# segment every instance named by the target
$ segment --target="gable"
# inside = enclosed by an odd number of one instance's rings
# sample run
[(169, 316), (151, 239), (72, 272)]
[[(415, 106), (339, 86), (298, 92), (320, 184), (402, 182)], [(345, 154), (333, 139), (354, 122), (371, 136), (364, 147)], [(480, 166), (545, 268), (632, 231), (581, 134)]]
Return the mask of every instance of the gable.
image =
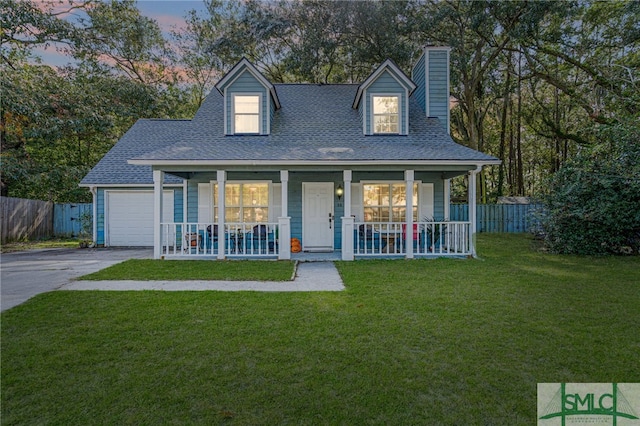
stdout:
[[(281, 107), (275, 88), (246, 58), (243, 58), (217, 83), (215, 87), (224, 97), (224, 131), (226, 135), (245, 134), (269, 134), (275, 110)], [(238, 117), (233, 116), (236, 112), (234, 108), (235, 104), (234, 96), (258, 96), (260, 107), (257, 112), (259, 115), (259, 126), (251, 126), (251, 131), (242, 130), (237, 132), (234, 124)], [(255, 127), (260, 128), (256, 131)]]
[(403, 135), (408, 133), (408, 100), (409, 94), (407, 88), (399, 83), (399, 81), (386, 69), (370, 85), (366, 90), (363, 96), (364, 100), (359, 107), (362, 108), (361, 116), (363, 119), (363, 130), (365, 134), (370, 135), (375, 133), (372, 127), (373, 125), (372, 113), (373, 109), (373, 97), (387, 95), (394, 96), (398, 96), (399, 100), (399, 124), (400, 122), (399, 134)]
[(225, 134), (234, 134), (234, 124), (233, 120), (234, 114), (234, 100), (236, 95), (257, 95), (260, 100), (260, 118), (261, 122), (260, 124), (261, 134), (269, 134), (271, 125), (272, 110), (274, 106), (270, 100), (269, 92), (255, 76), (247, 70), (245, 70), (237, 75), (236, 79), (231, 82), (224, 90)]
[[(387, 60), (370, 75), (358, 88), (353, 104), (353, 108), (358, 109), (361, 120), (363, 134), (368, 135), (379, 134), (379, 120), (386, 120), (390, 123), (394, 123), (392, 129), (387, 126), (387, 131), (382, 133), (389, 133), (399, 135), (407, 135), (409, 130), (408, 114), (409, 104), (408, 100), (411, 93), (415, 90), (416, 86), (391, 60)], [(393, 102), (393, 111), (397, 108), (397, 112), (386, 118), (375, 117), (374, 99), (379, 96)], [(374, 126), (374, 119), (378, 125)]]

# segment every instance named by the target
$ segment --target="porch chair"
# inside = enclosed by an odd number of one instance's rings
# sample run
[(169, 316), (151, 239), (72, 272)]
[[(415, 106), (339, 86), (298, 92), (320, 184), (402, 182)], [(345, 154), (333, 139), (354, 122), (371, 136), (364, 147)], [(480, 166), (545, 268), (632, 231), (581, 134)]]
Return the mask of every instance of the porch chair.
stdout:
[[(354, 249), (358, 251), (365, 251), (365, 246), (367, 252), (371, 253), (375, 250), (376, 253), (381, 253), (385, 248), (387, 244), (386, 239), (381, 238), (380, 233), (375, 230), (373, 225), (369, 224), (363, 224), (358, 227), (358, 231), (354, 230)], [(380, 248), (381, 242), (382, 244), (382, 248)]]
[(275, 241), (273, 232), (269, 232), (268, 226), (265, 224), (259, 224), (254, 226), (251, 235), (247, 235), (245, 239), (247, 242), (247, 251), (250, 252), (262, 254), (270, 253), (274, 253)]
[(207, 250), (211, 250), (212, 248), (216, 250), (218, 249), (218, 225), (208, 225), (206, 229), (206, 234), (204, 235), (203, 248)]
[[(424, 241), (425, 243), (424, 229), (418, 231), (418, 224), (414, 223), (413, 226), (413, 238), (412, 236), (413, 244), (413, 249), (414, 253), (417, 253), (419, 248), (421, 253), (425, 251)], [(405, 253), (407, 245), (406, 228), (406, 224), (402, 224), (402, 236), (398, 243), (398, 249), (402, 249)]]

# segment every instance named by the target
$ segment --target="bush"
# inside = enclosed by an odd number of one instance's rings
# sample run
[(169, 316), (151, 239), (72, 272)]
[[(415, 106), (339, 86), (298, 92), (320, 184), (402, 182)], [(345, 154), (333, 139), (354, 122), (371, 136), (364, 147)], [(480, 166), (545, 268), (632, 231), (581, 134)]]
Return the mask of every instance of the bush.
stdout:
[(543, 223), (546, 245), (551, 251), (559, 253), (588, 254), (640, 254), (640, 129), (635, 125), (617, 125), (598, 129), (600, 143), (591, 147), (585, 148), (550, 179), (548, 195), (544, 199), (547, 208)]

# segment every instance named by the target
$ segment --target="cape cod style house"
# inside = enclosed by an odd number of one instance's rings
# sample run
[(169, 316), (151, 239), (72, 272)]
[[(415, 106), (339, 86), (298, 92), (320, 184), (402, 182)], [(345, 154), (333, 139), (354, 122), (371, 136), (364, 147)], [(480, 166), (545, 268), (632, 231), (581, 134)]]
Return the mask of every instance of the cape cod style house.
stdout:
[[(248, 60), (243, 59), (218, 82), (192, 120), (139, 120), (80, 183), (93, 193), (95, 243), (107, 246), (154, 246), (154, 257), (265, 258), (291, 259), (297, 251), (336, 251), (344, 261), (365, 257), (467, 256), (474, 254), (475, 213), (475, 176), (483, 166), (500, 163), (498, 159), (455, 143), (449, 135), (449, 48), (428, 46), (413, 68), (410, 79), (391, 59), (383, 63), (361, 84), (322, 85), (310, 84), (272, 84)], [(449, 222), (449, 182), (452, 177), (469, 174), (469, 222)]]

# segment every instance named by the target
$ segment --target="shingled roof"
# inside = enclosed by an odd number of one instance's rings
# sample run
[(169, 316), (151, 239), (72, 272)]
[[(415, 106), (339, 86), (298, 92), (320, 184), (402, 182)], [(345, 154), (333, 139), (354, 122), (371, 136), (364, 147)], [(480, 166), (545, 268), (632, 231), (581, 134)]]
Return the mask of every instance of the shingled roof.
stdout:
[[(282, 108), (275, 112), (270, 135), (225, 135), (223, 119), (223, 97), (218, 91), (212, 91), (191, 121), (141, 120), (134, 125), (82, 182), (83, 185), (97, 184), (152, 183), (150, 165), (208, 164), (221, 166), (225, 163), (253, 165), (257, 162), (276, 164), (306, 163), (351, 164), (370, 162), (444, 163), (474, 165), (499, 163), (496, 158), (455, 143), (437, 118), (427, 118), (415, 99), (409, 98), (409, 135), (364, 135), (359, 111), (351, 108), (359, 85), (274, 84)], [(167, 183), (176, 178), (167, 175)]]
[[(114, 146), (84, 178), (81, 182), (80, 186), (107, 185), (144, 185), (153, 184), (153, 179), (151, 166), (130, 165), (127, 160), (173, 144), (189, 126), (192, 120), (177, 120), (139, 119)], [(165, 184), (180, 183), (183, 181), (175, 176), (166, 175)]]

